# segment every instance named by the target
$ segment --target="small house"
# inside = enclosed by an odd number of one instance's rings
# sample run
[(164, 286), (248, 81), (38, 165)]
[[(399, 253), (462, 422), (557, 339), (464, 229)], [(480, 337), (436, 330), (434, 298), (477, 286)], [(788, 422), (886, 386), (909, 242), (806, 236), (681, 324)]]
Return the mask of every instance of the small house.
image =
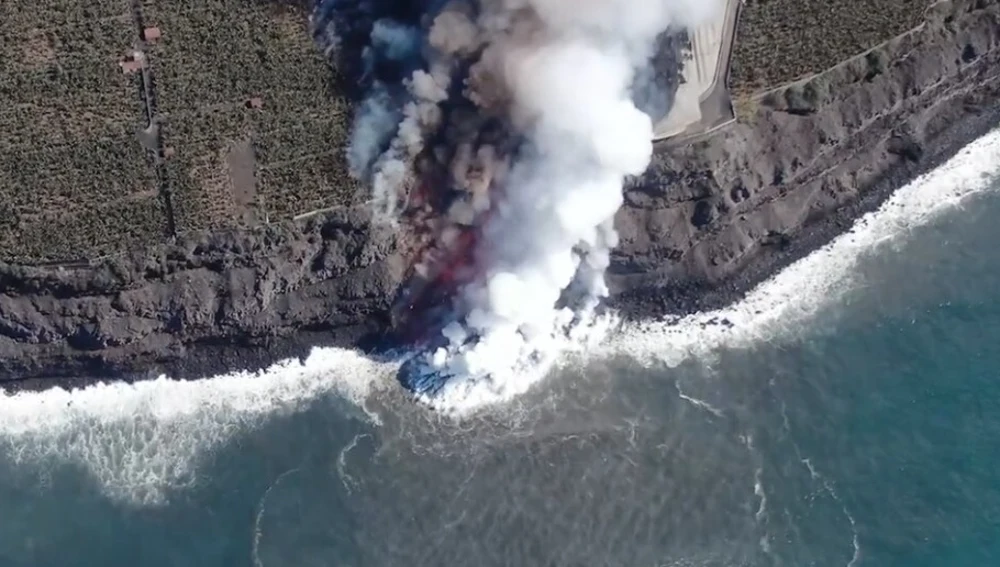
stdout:
[(154, 42), (161, 38), (162, 34), (160, 28), (153, 26), (155, 27), (146, 27), (143, 31), (143, 36), (144, 40), (150, 42)]

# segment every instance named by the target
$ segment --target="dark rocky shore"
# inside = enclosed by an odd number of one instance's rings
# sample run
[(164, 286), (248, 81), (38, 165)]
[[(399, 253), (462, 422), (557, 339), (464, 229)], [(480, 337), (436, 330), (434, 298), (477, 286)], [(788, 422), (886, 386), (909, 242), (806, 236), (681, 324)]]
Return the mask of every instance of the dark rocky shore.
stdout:
[[(941, 3), (921, 27), (832, 70), (757, 100), (750, 117), (699, 140), (661, 144), (648, 174), (626, 186), (626, 203), (616, 219), (622, 240), (609, 273), (613, 307), (636, 319), (687, 313), (734, 303), (756, 284), (845, 231), (857, 217), (881, 204), (895, 189), (946, 160), (966, 144), (1000, 125), (1000, 5), (997, 1), (967, 0)], [(256, 369), (283, 358), (305, 355), (313, 345), (349, 346), (370, 350), (382, 344), (392, 326), (392, 308), (409, 262), (398, 234), (371, 225), (365, 208), (354, 208), (254, 231), (210, 234), (108, 260), (74, 267), (26, 267), (0, 264), (0, 382), (8, 389), (80, 385), (100, 379), (145, 379), (164, 373), (180, 378), (192, 378), (240, 369)], [(800, 102), (796, 89), (814, 94)]]
[[(713, 309), (729, 304), (785, 266), (815, 250), (849, 228), (855, 219), (877, 208), (896, 189), (947, 160), (967, 144), (1000, 125), (1000, 3), (994, 1), (961, 0), (937, 4), (920, 27), (835, 68), (762, 98), (749, 119), (692, 144), (661, 148), (649, 173), (626, 190), (626, 203), (617, 220), (622, 239), (610, 276), (617, 308), (636, 318)], [(798, 101), (795, 92), (815, 92), (813, 101)]]

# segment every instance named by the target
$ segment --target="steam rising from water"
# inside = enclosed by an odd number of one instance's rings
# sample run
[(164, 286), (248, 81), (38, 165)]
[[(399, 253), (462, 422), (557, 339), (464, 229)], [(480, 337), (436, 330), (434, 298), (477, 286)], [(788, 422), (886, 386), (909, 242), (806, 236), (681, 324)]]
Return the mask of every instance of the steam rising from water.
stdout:
[[(717, 0), (475, 0), (443, 2), (412, 2), (394, 10), (381, 10), (376, 2), (329, 1), (320, 6), (316, 19), (328, 44), (339, 47), (342, 56), (348, 42), (362, 38), (364, 76), (374, 76), (358, 115), (349, 156), (357, 174), (370, 182), (378, 211), (392, 223), (411, 205), (413, 192), (420, 186), (447, 201), (435, 226), (444, 255), (468, 257), (447, 277), (452, 284), (451, 309), (439, 338), (407, 368), (407, 385), (430, 400), (456, 396), (505, 397), (527, 386), (526, 374), (543, 374), (558, 353), (608, 324), (595, 319), (595, 309), (608, 292), (603, 276), (618, 238), (611, 223), (622, 202), (622, 180), (645, 171), (652, 153), (652, 120), (635, 105), (632, 96), (638, 70), (648, 64), (658, 35), (699, 23), (722, 8)], [(435, 266), (423, 265), (417, 271), (435, 286)], [(473, 234), (471, 250), (454, 246), (462, 233)], [(368, 14), (373, 22), (363, 27), (346, 7)], [(390, 118), (398, 120), (390, 139)], [(434, 170), (448, 172), (447, 176), (431, 177)]]
[[(397, 365), (377, 363), (351, 351), (317, 348), (305, 362), (285, 361), (254, 376), (238, 373), (189, 383), (164, 379), (134, 384), (99, 385), (71, 392), (59, 389), (15, 394), (0, 393), (0, 461), (46, 465), (68, 461), (85, 468), (106, 495), (136, 505), (162, 504), (172, 491), (195, 483), (199, 465), (207, 452), (276, 415), (304, 410), (317, 400), (334, 393), (363, 406), (367, 400), (390, 389)], [(704, 357), (720, 347), (751, 348), (760, 341), (774, 343), (796, 337), (818, 311), (858, 284), (852, 276), (855, 263), (882, 243), (908, 237), (912, 230), (985, 191), (1000, 189), (1000, 133), (999, 129), (970, 145), (945, 165), (896, 192), (878, 211), (861, 219), (855, 229), (761, 285), (743, 301), (722, 311), (621, 329), (598, 349), (588, 350), (587, 357), (629, 356), (644, 364), (676, 364), (690, 356)], [(482, 401), (467, 396), (439, 400), (454, 412), (479, 409)], [(711, 325), (710, 320), (728, 318), (736, 326)]]

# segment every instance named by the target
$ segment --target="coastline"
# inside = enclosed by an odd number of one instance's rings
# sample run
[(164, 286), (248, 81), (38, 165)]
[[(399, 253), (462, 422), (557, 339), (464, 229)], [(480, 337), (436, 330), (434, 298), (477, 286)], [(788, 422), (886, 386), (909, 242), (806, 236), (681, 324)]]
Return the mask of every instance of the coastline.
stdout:
[[(879, 207), (899, 188), (941, 165), (970, 143), (1000, 126), (1000, 106), (989, 113), (969, 116), (967, 120), (954, 124), (938, 141), (934, 151), (919, 163), (908, 163), (880, 179), (861, 200), (807, 226), (786, 247), (769, 250), (753, 259), (740, 275), (714, 287), (706, 284), (680, 284), (657, 290), (661, 295), (651, 301), (659, 311), (658, 317), (642, 317), (642, 308), (650, 308), (642, 296), (629, 298), (622, 311), (627, 320), (647, 321), (728, 307), (741, 300), (748, 292), (789, 265), (819, 249), (850, 229), (855, 220)], [(190, 345), (184, 356), (142, 369), (95, 365), (91, 373), (83, 366), (67, 366), (40, 372), (31, 376), (1, 383), (8, 394), (23, 391), (41, 391), (54, 387), (73, 389), (101, 382), (132, 382), (165, 376), (180, 380), (200, 379), (242, 371), (257, 372), (286, 359), (304, 360), (314, 347), (336, 347), (357, 349), (371, 353), (378, 352), (372, 328), (359, 328), (299, 330), (292, 335), (242, 341), (207, 341)], [(623, 307), (621, 298), (613, 298), (612, 305)]]
[[(997, 38), (1000, 7), (949, 1), (920, 26), (822, 74), (758, 98), (755, 113), (744, 121), (695, 143), (676, 148), (666, 147), (653, 161), (659, 168), (626, 189), (626, 203), (618, 219), (622, 243), (613, 259), (608, 279), (614, 297), (610, 305), (630, 319), (646, 319), (714, 310), (737, 301), (752, 288), (850, 228), (856, 219), (880, 206), (895, 190), (940, 165), (968, 144), (1000, 124), (1000, 42)], [(807, 89), (821, 94), (804, 110), (793, 109), (786, 101)], [(871, 60), (889, 61), (875, 73), (869, 65)]]
[(927, 151), (919, 162), (903, 161), (883, 175), (858, 199), (828, 215), (802, 226), (798, 233), (781, 245), (763, 247), (736, 275), (715, 283), (702, 280), (682, 281), (662, 286), (633, 290), (613, 300), (612, 305), (630, 320), (644, 320), (686, 315), (723, 308), (738, 302), (750, 291), (785, 268), (822, 247), (838, 236), (847, 232), (860, 217), (877, 209), (898, 189), (941, 165), (970, 143), (1000, 127), (1000, 105), (980, 114), (967, 114), (963, 120), (952, 123), (942, 135), (929, 142)]
[[(927, 26), (919, 40), (901, 39), (894, 48), (909, 62), (870, 82), (848, 88), (836, 103), (805, 118), (777, 109), (762, 109), (760, 124), (717, 134), (653, 165), (654, 189), (638, 196), (652, 201), (636, 206), (626, 187), (626, 206), (619, 218), (627, 238), (618, 259), (641, 264), (632, 274), (609, 273), (612, 296), (607, 305), (631, 320), (654, 320), (721, 308), (736, 303), (757, 285), (849, 230), (856, 219), (880, 206), (897, 189), (942, 164), (968, 144), (1000, 125), (1000, 74), (988, 74), (1000, 59), (992, 29), (964, 16), (968, 27), (987, 47), (968, 65), (948, 60), (944, 50), (967, 40), (956, 31), (940, 38), (940, 27)], [(80, 271), (0, 265), (0, 388), (9, 392), (79, 387), (103, 381), (135, 382), (164, 375), (183, 380), (263, 369), (281, 360), (306, 357), (314, 346), (352, 348), (377, 355), (392, 330), (392, 307), (407, 264), (399, 236), (375, 230), (363, 210), (343, 210), (250, 234), (206, 235)], [(742, 204), (725, 201), (731, 190), (725, 171), (713, 179), (714, 166), (726, 165), (733, 174), (733, 145), (756, 169), (788, 171), (790, 182), (764, 182)], [(836, 123), (848, 141), (799, 171), (785, 165), (788, 152), (816, 150), (816, 124)], [(755, 214), (822, 193), (834, 193), (805, 217), (769, 218), (776, 231), (751, 225)], [(688, 220), (707, 202), (728, 203), (729, 216), (690, 230)], [(658, 239), (647, 215), (660, 215), (658, 225), (682, 225), (688, 232), (672, 233), (643, 249), (636, 246), (636, 233), (649, 242)], [(713, 181), (707, 198), (699, 175), (671, 183), (670, 171), (687, 171), (692, 163)], [(897, 102), (859, 107), (847, 98), (874, 93)], [(891, 143), (902, 139), (920, 150), (915, 158), (892, 150)], [(859, 113), (865, 126), (854, 131), (842, 124), (850, 113)], [(757, 230), (751, 239), (725, 239), (748, 226)], [(675, 245), (685, 249), (678, 261), (663, 253)], [(859, 170), (870, 176), (851, 185)], [(922, 92), (915, 76), (931, 87)], [(777, 242), (770, 241), (770, 232), (781, 234)], [(738, 183), (750, 174), (739, 171)], [(777, 142), (765, 136), (781, 133)]]

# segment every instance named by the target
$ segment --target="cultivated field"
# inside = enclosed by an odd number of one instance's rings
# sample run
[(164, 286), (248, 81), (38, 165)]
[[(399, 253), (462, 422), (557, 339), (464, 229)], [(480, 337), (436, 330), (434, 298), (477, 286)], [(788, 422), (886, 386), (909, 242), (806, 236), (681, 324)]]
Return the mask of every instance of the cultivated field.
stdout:
[(828, 68), (908, 30), (920, 24), (931, 0), (746, 0), (741, 16), (732, 59), (731, 87), (735, 94), (746, 94), (770, 89)]
[(164, 163), (178, 232), (281, 220), (317, 209), (351, 203), (361, 198), (360, 189), (347, 177), (343, 156), (350, 115), (347, 103), (339, 93), (330, 67), (308, 35), (306, 11), (273, 4), (240, 0), (209, 0), (202, 2), (146, 2), (143, 9), (148, 25), (159, 26), (164, 36), (150, 47), (150, 58), (155, 75), (163, 145), (170, 150)]
[(0, 76), (0, 204), (0, 260), (71, 260), (116, 251), (123, 241), (150, 242), (162, 240), (168, 223), (158, 194), (151, 160), (136, 134), (145, 127), (138, 75), (125, 75), (118, 63), (138, 38), (128, 1), (122, 0), (0, 2), (0, 59), (5, 67)]
[[(11, 0), (0, 3), (0, 59), (4, 64), (0, 88), (0, 260), (20, 262), (75, 261), (115, 253), (134, 246), (154, 243), (193, 230), (252, 225), (283, 220), (318, 209), (359, 202), (363, 190), (347, 176), (343, 155), (351, 115), (330, 68), (308, 35), (306, 9), (280, 0), (142, 0), (136, 12), (130, 0)], [(144, 52), (146, 71), (125, 72), (121, 66), (133, 48)], [(143, 27), (158, 27), (161, 37), (143, 41)]]

